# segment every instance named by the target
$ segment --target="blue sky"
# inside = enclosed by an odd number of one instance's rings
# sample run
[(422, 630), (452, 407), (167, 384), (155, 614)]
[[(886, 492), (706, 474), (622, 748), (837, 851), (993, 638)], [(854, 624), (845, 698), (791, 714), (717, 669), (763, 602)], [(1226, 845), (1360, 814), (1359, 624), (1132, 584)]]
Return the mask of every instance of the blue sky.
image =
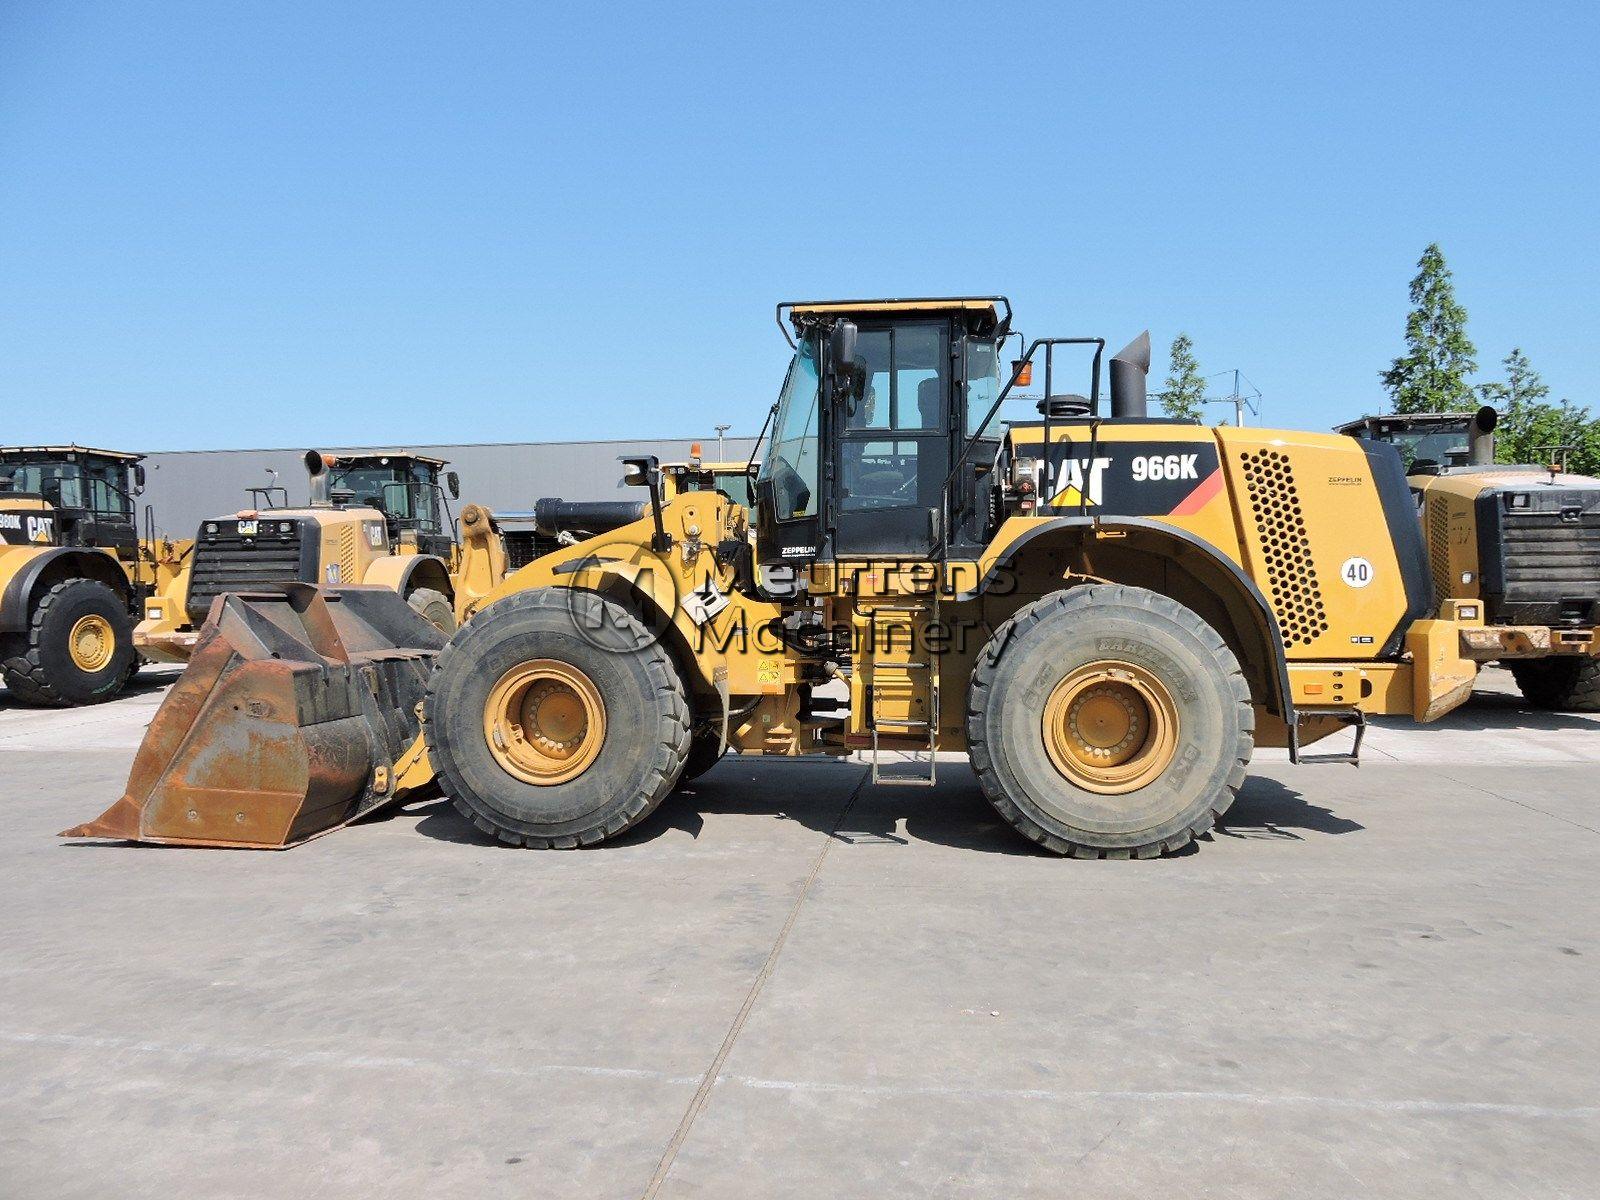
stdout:
[(1376, 374), (1400, 348), (1407, 282), (1427, 241), (1444, 245), (1486, 370), (1520, 344), (1559, 395), (1599, 402), (1591, 358), (1600, 323), (1600, 79), (1595, 5), (1412, 5), (917, 5), (781, 6), (101, 2), (8, 0), (0, 20), (0, 442), (71, 439), (135, 449), (662, 436), (754, 431), (776, 391), (786, 354), (771, 317), (782, 298), (1006, 292), (1027, 334), (1102, 334), (1116, 346), (1148, 325), (1159, 348), (1188, 330), (1206, 372), (1239, 366), (1264, 391), (1269, 424), (1318, 428), (1380, 404)]

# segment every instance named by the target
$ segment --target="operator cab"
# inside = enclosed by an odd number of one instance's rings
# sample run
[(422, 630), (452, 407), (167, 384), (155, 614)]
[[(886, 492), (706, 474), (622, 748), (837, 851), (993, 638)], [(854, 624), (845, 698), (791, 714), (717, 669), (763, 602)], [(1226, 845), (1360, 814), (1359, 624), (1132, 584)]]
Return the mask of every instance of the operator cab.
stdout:
[(1336, 432), (1361, 439), (1384, 442), (1394, 446), (1399, 452), (1407, 474), (1437, 474), (1474, 465), (1485, 466), (1493, 463), (1493, 443), (1491, 437), (1498, 416), (1493, 408), (1485, 407), (1474, 413), (1421, 413), (1363, 417), (1337, 426)]
[(54, 514), (54, 545), (112, 548), (122, 559), (136, 556), (138, 545), (134, 500), (144, 488), (143, 455), (73, 446), (0, 448), (0, 505), (7, 496), (29, 497), (48, 503)]
[(953, 484), (953, 514), (972, 513), (978, 475), (992, 463), (996, 439), (967, 455), (963, 473), (952, 479), (969, 432), (975, 432), (1000, 392), (999, 347), (1009, 332), (1010, 306), (1001, 296), (971, 299), (888, 300), (782, 304), (777, 321), (795, 349), (775, 411), (772, 441), (755, 482), (762, 562), (773, 564), (874, 557), (928, 558), (943, 547), (947, 480)]
[(441, 469), (448, 463), (444, 460), (409, 454), (339, 455), (328, 468), (327, 492), (337, 506), (373, 507), (384, 514), (392, 543), (415, 543), (418, 553), (448, 557), (454, 540), (454, 520), (447, 501), (459, 498), (459, 480), (456, 472), (445, 472), (441, 486)]

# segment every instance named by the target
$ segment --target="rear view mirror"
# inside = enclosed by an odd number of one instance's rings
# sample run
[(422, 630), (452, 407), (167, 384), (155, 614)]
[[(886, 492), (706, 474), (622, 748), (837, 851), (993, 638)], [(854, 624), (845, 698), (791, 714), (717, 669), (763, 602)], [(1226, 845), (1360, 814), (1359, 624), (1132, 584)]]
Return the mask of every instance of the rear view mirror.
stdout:
[(644, 486), (654, 489), (659, 485), (660, 475), (659, 461), (654, 455), (632, 457), (624, 456), (621, 460), (624, 466), (623, 483), (628, 486)]
[(451, 471), (446, 474), (446, 482), (449, 493), (452, 499), (459, 499), (460, 490), (458, 472)]
[(140, 464), (136, 464), (133, 469), (134, 485), (134, 490), (136, 495), (143, 493), (146, 485), (146, 479), (145, 468)]
[(840, 320), (833, 327), (829, 336), (829, 354), (832, 367), (836, 374), (842, 374), (842, 368), (855, 364), (858, 335), (857, 325), (847, 320)]

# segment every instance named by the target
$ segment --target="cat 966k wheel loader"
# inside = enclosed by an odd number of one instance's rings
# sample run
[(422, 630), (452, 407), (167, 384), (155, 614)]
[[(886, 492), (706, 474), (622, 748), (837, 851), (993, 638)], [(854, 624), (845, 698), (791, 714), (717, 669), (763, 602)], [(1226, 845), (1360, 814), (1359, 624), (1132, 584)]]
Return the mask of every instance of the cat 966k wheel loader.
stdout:
[[(1296, 762), (1310, 743), (1381, 712), (1430, 721), (1466, 699), (1478, 668), (1463, 646), (1486, 634), (1482, 600), (1437, 596), (1400, 458), (1392, 446), (1328, 434), (1200, 426), (1146, 416), (1147, 336), (1110, 359), (1110, 409), (1100, 403), (1102, 339), (1048, 338), (1022, 344), (1007, 367), (1011, 306), (996, 297), (781, 304), (777, 319), (793, 350), (749, 508), (716, 489), (663, 494), (653, 459), (624, 460), (648, 499), (638, 518), (549, 552), (506, 576), (449, 637), (419, 621), (392, 592), (308, 587), (216, 600), (189, 667), (152, 724), (122, 799), (68, 836), (263, 848), (293, 844), (394, 801), (440, 789), (476, 824), (511, 845), (571, 847), (602, 842), (632, 825), (722, 754), (867, 756), (882, 784), (933, 783), (940, 752), (966, 751), (991, 804), (1026, 837), (1063, 855), (1144, 857), (1175, 849), (1210, 829), (1240, 788), (1255, 745), (1287, 746)], [(1068, 361), (1089, 365), (1087, 395), (1057, 394)], [(494, 553), (494, 538), (467, 539), (466, 555)]]

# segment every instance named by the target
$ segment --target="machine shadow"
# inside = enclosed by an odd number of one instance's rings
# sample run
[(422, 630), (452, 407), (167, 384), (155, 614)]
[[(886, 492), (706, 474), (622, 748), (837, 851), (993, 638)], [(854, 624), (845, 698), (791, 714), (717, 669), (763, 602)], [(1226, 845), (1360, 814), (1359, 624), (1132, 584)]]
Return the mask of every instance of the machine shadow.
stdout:
[[(175, 682), (181, 672), (175, 671), (165, 671), (154, 673), (147, 670), (129, 682), (115, 698), (104, 703), (114, 704), (124, 699), (163, 690)], [(38, 712), (43, 713), (68, 711), (63, 708), (33, 705), (17, 700), (8, 689), (0, 684), (0, 712)]]
[[(1520, 696), (1498, 691), (1476, 690), (1468, 701), (1439, 720), (1439, 727), (1476, 732), (1512, 732), (1527, 730), (1562, 732), (1600, 729), (1600, 713), (1584, 713), (1547, 710), (1534, 707)], [(1406, 727), (1412, 724), (1404, 719), (1377, 718), (1375, 724), (1393, 724), (1397, 727)]]
[(1217, 824), (1216, 836), (1250, 839), (1304, 841), (1306, 834), (1341, 835), (1363, 831), (1365, 826), (1353, 820), (1339, 816), (1333, 810), (1308, 802), (1301, 793), (1270, 777), (1254, 775), (1248, 777), (1230, 809)]
[[(842, 798), (862, 780), (868, 768), (853, 762), (832, 768), (852, 774), (847, 789), (808, 787), (789, 764), (756, 762), (748, 764), (723, 764), (669, 796), (649, 817), (627, 833), (604, 844), (615, 847), (641, 846), (678, 832), (697, 840), (721, 817), (754, 816), (792, 822), (850, 845), (908, 845), (914, 842), (1008, 856), (1054, 857), (1003, 822), (986, 800), (966, 763), (940, 763), (941, 779), (936, 788), (875, 787), (863, 782), (841, 820)], [(1306, 801), (1300, 793), (1271, 778), (1251, 776), (1218, 831), (1219, 836), (1301, 841), (1309, 835), (1340, 835), (1364, 830), (1364, 826)], [(439, 840), (482, 846), (498, 845), (496, 838), (479, 830), (446, 799), (410, 811), (423, 813), (417, 831)], [(1176, 856), (1195, 852), (1192, 843)]]

